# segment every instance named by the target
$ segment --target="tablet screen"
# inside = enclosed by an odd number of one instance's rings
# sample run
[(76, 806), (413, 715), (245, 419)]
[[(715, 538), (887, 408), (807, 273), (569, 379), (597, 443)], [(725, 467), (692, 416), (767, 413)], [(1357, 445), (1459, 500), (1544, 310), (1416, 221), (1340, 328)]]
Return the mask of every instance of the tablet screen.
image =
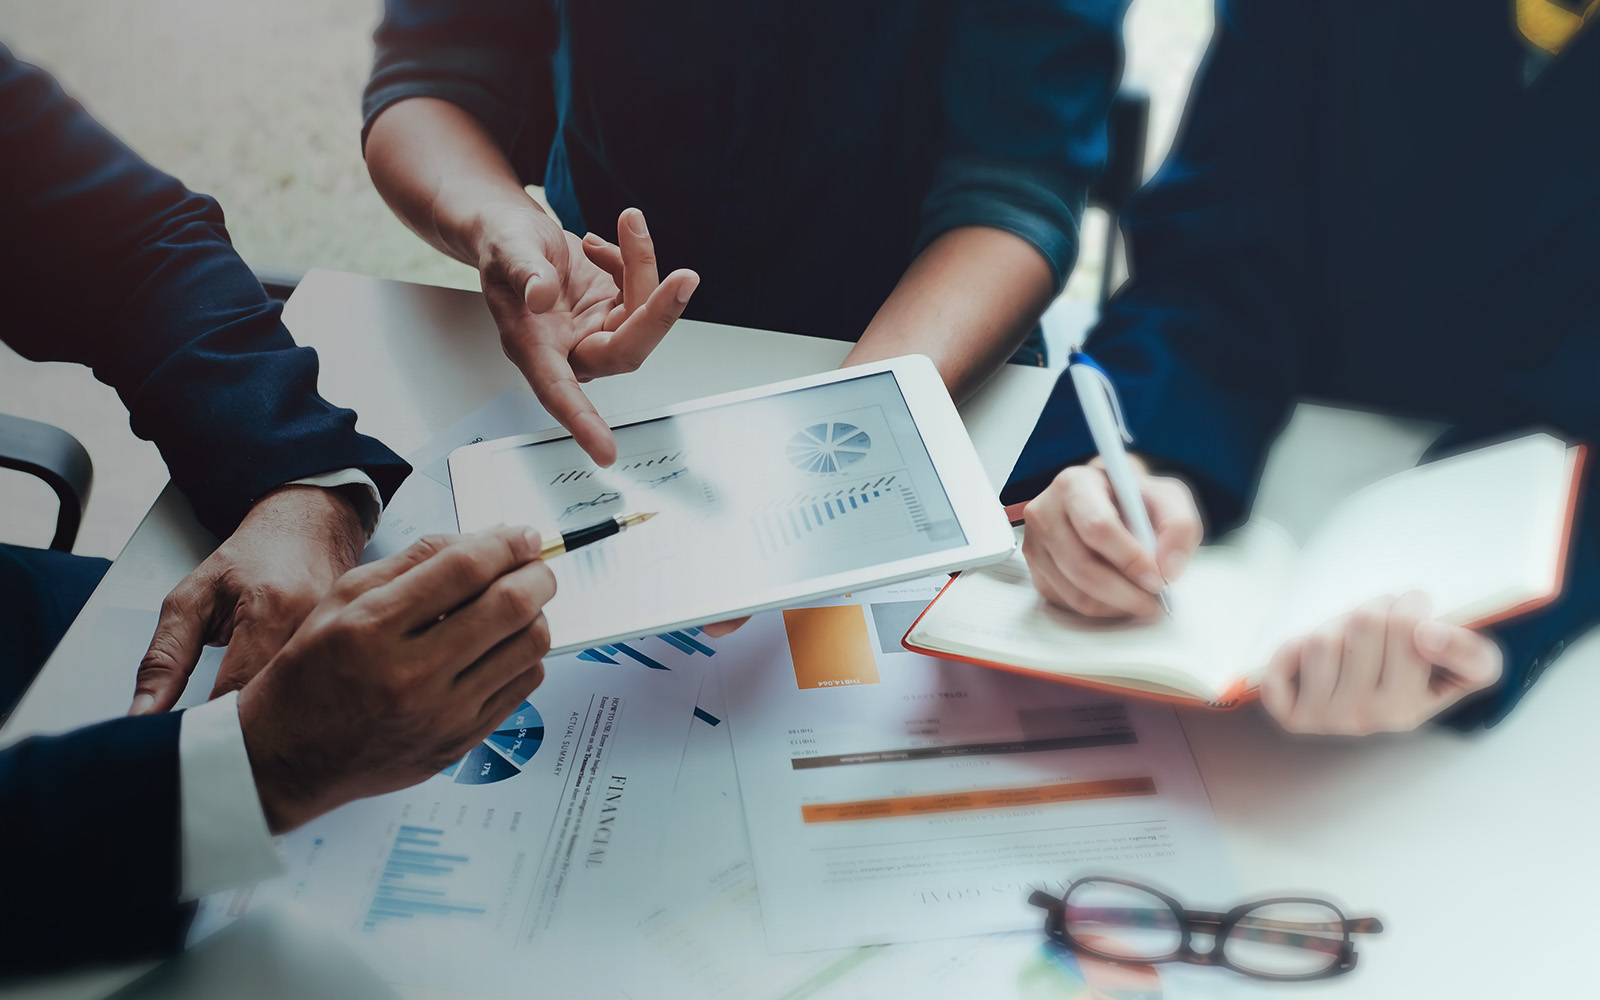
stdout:
[(693, 619), (697, 608), (751, 606), (768, 588), (962, 547), (967, 541), (892, 371), (617, 427), (618, 461), (609, 469), (598, 468), (570, 438), (507, 448), (494, 454), (492, 467), (502, 522), (533, 524), (549, 537), (625, 513), (656, 512), (659, 516), (644, 525), (552, 561), (561, 590), (548, 610), (560, 633), (589, 632), (587, 625), (641, 601), (664, 618)]

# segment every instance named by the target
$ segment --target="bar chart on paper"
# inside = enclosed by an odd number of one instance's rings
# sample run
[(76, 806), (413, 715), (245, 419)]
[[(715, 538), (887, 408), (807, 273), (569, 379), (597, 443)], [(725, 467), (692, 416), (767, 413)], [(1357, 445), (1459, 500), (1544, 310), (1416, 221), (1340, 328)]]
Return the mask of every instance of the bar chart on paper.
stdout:
[(455, 899), (453, 893), (457, 872), (471, 864), (468, 855), (450, 853), (442, 847), (445, 830), (438, 828), (401, 824), (396, 834), (362, 925), (364, 932), (375, 932), (392, 923), (482, 917), (487, 907), (480, 902)]

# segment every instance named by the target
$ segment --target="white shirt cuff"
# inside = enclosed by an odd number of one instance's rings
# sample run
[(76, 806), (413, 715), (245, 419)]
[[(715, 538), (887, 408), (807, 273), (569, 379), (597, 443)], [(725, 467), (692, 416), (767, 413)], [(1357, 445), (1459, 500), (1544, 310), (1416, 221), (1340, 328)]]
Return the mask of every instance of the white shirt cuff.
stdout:
[(331, 489), (339, 486), (352, 485), (364, 486), (370, 499), (370, 508), (363, 513), (362, 521), (366, 527), (366, 535), (369, 542), (383, 512), (382, 495), (373, 480), (359, 469), (348, 468), (294, 480), (282, 486), (304, 485)]
[(259, 800), (239, 720), (237, 706), (238, 692), (230, 693), (184, 712), (179, 737), (182, 899), (186, 901), (276, 876), (284, 870), (284, 861), (269, 831)]

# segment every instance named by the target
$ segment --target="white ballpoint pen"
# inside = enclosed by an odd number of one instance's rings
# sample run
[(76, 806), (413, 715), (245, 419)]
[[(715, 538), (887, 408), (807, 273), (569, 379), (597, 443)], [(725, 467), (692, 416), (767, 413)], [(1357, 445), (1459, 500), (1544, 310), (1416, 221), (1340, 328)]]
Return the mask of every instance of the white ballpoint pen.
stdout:
[[(1138, 542), (1154, 559), (1156, 554), (1156, 537), (1145, 506), (1134, 469), (1125, 448), (1133, 439), (1127, 428), (1115, 389), (1105, 371), (1078, 347), (1074, 347), (1068, 357), (1068, 367), (1081, 408), (1125, 522)], [(1170, 601), (1164, 591), (1156, 595), (1167, 615), (1172, 613)]]

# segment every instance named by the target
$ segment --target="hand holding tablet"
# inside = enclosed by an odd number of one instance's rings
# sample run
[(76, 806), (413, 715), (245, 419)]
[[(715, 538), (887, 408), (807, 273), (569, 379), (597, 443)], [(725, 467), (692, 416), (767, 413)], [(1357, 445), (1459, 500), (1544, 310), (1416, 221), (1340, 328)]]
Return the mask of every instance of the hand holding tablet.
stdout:
[(945, 387), (928, 358), (911, 356), (696, 401), (620, 420), (615, 429), (619, 458), (610, 468), (599, 468), (562, 430), (472, 444), (453, 453), (449, 467), (462, 531), (504, 522), (530, 524), (550, 537), (635, 509), (660, 512), (648, 528), (605, 539), (551, 565), (560, 587), (548, 610), (556, 653), (741, 615), (903, 579), (997, 561), (1012, 552), (1013, 536)]

